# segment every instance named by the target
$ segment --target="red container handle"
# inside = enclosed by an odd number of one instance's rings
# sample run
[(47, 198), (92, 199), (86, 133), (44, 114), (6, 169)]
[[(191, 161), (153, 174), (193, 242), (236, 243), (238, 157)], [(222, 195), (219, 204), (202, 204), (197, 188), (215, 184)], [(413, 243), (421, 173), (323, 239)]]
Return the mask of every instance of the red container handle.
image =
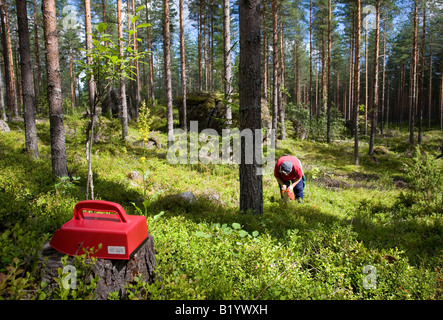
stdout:
[(107, 212), (116, 212), (121, 222), (126, 223), (127, 221), (125, 212), (123, 208), (120, 204), (112, 202), (100, 200), (84, 200), (86, 201), (81, 201), (77, 203), (74, 209), (74, 219), (79, 220), (84, 219), (83, 211), (90, 210), (90, 211)]

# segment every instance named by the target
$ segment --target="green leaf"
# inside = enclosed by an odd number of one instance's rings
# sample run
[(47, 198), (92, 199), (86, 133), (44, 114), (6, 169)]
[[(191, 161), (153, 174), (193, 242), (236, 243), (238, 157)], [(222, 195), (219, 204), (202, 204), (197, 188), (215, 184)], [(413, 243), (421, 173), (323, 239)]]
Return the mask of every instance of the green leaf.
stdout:
[(141, 215), (143, 215), (142, 211), (138, 208), (134, 202), (131, 202), (131, 203), (139, 213)]
[(257, 237), (259, 233), (258, 231), (253, 231), (252, 234), (253, 237)]
[(136, 14), (140, 11), (144, 9), (145, 7), (143, 4), (142, 6), (138, 7), (135, 12), (135, 14)]
[(200, 231), (196, 231), (195, 235), (199, 237), (208, 238), (212, 237), (212, 235), (204, 233), (205, 232)]
[(136, 29), (141, 28), (143, 28), (151, 26), (151, 24), (149, 23), (143, 23), (138, 25), (137, 24)]
[(234, 223), (233, 222), (232, 227), (237, 230), (240, 229), (241, 229), (241, 225), (238, 223)]
[(159, 214), (155, 215), (153, 219), (154, 221), (161, 217), (164, 213), (164, 211), (161, 211)]
[(248, 235), (248, 232), (244, 230), (240, 230), (239, 232), (239, 236), (242, 237), (244, 237)]
[(131, 20), (130, 18), (131, 23), (132, 23), (136, 22), (139, 18), (139, 16), (131, 16)]
[(95, 25), (95, 29), (100, 33), (104, 32), (107, 28), (108, 27), (107, 23), (101, 22), (103, 23), (101, 23), (97, 25)]

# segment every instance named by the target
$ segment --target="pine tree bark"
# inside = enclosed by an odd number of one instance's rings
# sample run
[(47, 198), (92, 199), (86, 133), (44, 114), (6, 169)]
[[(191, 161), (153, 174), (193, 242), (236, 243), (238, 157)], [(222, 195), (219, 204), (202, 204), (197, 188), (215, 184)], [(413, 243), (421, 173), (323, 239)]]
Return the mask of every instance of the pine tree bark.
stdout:
[(197, 82), (198, 92), (202, 92), (202, 81), (203, 74), (202, 76), (203, 71), (202, 69), (203, 65), (202, 56), (202, 49), (203, 33), (202, 28), (203, 30), (203, 1), (199, 1), (199, 14), (198, 35), (198, 77)]
[(169, 0), (163, 0), (163, 7), (164, 11), (163, 22), (163, 40), (164, 62), (164, 75), (166, 100), (167, 114), (167, 129), (168, 127), (167, 138), (168, 146), (172, 145), (174, 140), (173, 133), (173, 121), (172, 98), (171, 68), (170, 38), (169, 11)]
[[(152, 103), (155, 103), (155, 94), (154, 73), (153, 62), (152, 47), (152, 43), (151, 26), (147, 26), (147, 48), (149, 53), (148, 57), (149, 67), (148, 92), (148, 96), (152, 101)], [(149, 13), (150, 3), (148, 0), (146, 0), (146, 23), (150, 23)]]
[(328, 59), (327, 66), (328, 64), (327, 75), (327, 131), (327, 143), (331, 143), (331, 123), (332, 91), (331, 74), (332, 62), (332, 58), (331, 54), (332, 48), (332, 28), (331, 24), (332, 20), (332, 5), (331, 0), (328, 0)]
[(267, 2), (266, 0), (262, 0), (262, 19), (263, 25), (262, 29), (263, 57), (263, 98), (266, 103), (266, 107), (268, 104), (268, 84), (269, 80), (268, 75), (268, 57), (267, 52), (268, 54), (267, 27), (267, 23), (266, 25), (267, 17), (267, 12), (266, 8), (267, 6)]
[(429, 66), (429, 75), (428, 94), (428, 123), (427, 125), (429, 131), (431, 127), (431, 122), (432, 102), (432, 87), (433, 63), (433, 52), (431, 47), (430, 51)]
[(376, 0), (376, 19), (375, 24), (376, 24), (374, 45), (375, 49), (374, 50), (374, 83), (373, 104), (371, 112), (371, 127), (369, 149), (368, 154), (373, 157), (374, 144), (376, 132), (378, 115), (379, 101), (379, 52), (380, 22), (379, 24), (380, 18), (380, 0)]
[(68, 176), (64, 125), (64, 121), (62, 105), (62, 97), (59, 58), (57, 30), (57, 20), (55, 0), (44, 0), (42, 6), (46, 53), (47, 87), (49, 107), (51, 146), (52, 172), (55, 176), (60, 177)]
[(19, 39), (20, 53), (20, 60), (22, 79), (22, 90), (24, 115), (25, 135), (25, 144), (28, 154), (35, 158), (39, 158), (36, 122), (36, 108), (35, 101), (34, 82), (31, 61), (31, 55), (29, 39), (29, 35), (26, 0), (16, 0)]
[(76, 81), (75, 77), (74, 64), (72, 52), (72, 48), (70, 44), (68, 44), (69, 46), (69, 55), (68, 60), (69, 58), (70, 79), (71, 102), (72, 111), (74, 114), (76, 107), (76, 96), (75, 81)]
[(279, 99), (279, 115), (280, 119), (281, 137), (282, 140), (286, 140), (285, 114), (286, 95), (281, 88), (286, 88), (285, 77), (285, 63), (283, 39), (283, 25), (284, 24), (280, 23), (280, 43), (279, 47), (280, 57), (280, 63), (279, 61), (280, 68), (279, 95), (278, 93)]
[(442, 49), (441, 60), (441, 69), (440, 76), (441, 74), (440, 85), (440, 124), (440, 130), (443, 131), (443, 51)]
[[(277, 18), (277, 0), (272, 0), (272, 14), (273, 36), (273, 54), (272, 58), (273, 62), (273, 103), (272, 124), (272, 128), (277, 133), (278, 125), (278, 101), (279, 83), (278, 72), (279, 66), (278, 61), (278, 41)], [(272, 147), (275, 148), (277, 147), (277, 134), (274, 134), (274, 140), (272, 143)]]
[[(0, 70), (0, 110), (2, 117), (0, 118), (4, 121), (6, 121), (7, 120), (5, 104), (3, 96), (3, 77), (1, 69)], [(1, 57), (0, 59), (0, 67), (1, 65)]]
[(313, 24), (312, 23), (313, 17), (313, 13), (312, 0), (310, 0), (310, 46), (309, 55), (310, 67), (310, 71), (309, 98), (309, 108), (310, 128), (312, 125), (313, 108), (312, 97), (313, 77), (313, 66), (312, 59), (313, 47), (312, 32), (312, 28)]
[[(417, 92), (417, 99), (416, 97), (418, 111), (419, 121), (418, 144), (421, 145), (422, 141), (422, 130), (423, 114), (425, 107), (425, 100), (424, 91), (425, 83), (424, 85), (425, 75), (425, 60), (426, 38), (426, 4), (423, 0), (423, 19), (422, 33), (421, 52), (419, 58), (421, 61), (419, 71), (418, 80), (417, 87), (418, 85)], [(418, 100), (418, 98), (419, 97), (422, 99)]]
[[(240, 39), (239, 89), (240, 117), (240, 130), (252, 129), (252, 134), (254, 141), (254, 155), (245, 155), (245, 142), (242, 138), (241, 147), (242, 152), (239, 171), (240, 175), (240, 213), (252, 212), (254, 214), (263, 214), (263, 191), (261, 165), (262, 164), (261, 143), (261, 134), (256, 142), (255, 130), (261, 131), (261, 63), (260, 54), (261, 50), (260, 23), (260, 0), (239, 0)], [(246, 163), (246, 156), (252, 157), (252, 163)]]
[(179, 3), (180, 26), (180, 49), (181, 71), (181, 75), (182, 97), (182, 111), (183, 117), (182, 121), (183, 125), (183, 130), (187, 132), (187, 107), (186, 102), (187, 98), (186, 97), (187, 93), (186, 82), (186, 69), (185, 54), (184, 31), (183, 5), (183, 0), (180, 0)]
[(417, 25), (417, 21), (418, 9), (416, 1), (414, 1), (413, 24), (414, 25), (413, 30), (413, 44), (411, 60), (411, 85), (410, 89), (409, 110), (409, 142), (412, 146), (414, 143), (414, 137), (415, 117), (416, 99), (417, 94), (416, 89), (417, 89), (416, 85), (417, 77), (417, 32), (418, 34)]
[[(92, 34), (91, 36), (92, 30), (91, 15), (90, 0), (84, 0), (85, 10), (85, 30), (86, 36), (85, 34), (86, 44), (86, 50), (91, 50), (92, 48)], [(88, 82), (88, 94), (89, 100), (88, 99), (91, 116), (95, 108), (94, 107), (94, 99), (95, 87), (94, 80), (91, 76), (91, 78)], [(91, 57), (87, 57), (87, 64), (92, 64), (92, 59)]]
[(232, 87), (231, 89), (231, 79), (232, 75), (231, 66), (231, 46), (230, 23), (230, 0), (224, 0), (223, 5), (223, 24), (224, 46), (224, 89), (226, 105), (225, 106), (225, 116), (227, 121), (227, 125), (230, 126), (232, 123), (232, 113), (230, 105), (232, 101), (231, 96)]
[(381, 113), (380, 122), (380, 132), (383, 137), (384, 133), (384, 123), (385, 105), (386, 85), (386, 57), (387, 53), (386, 46), (386, 32), (385, 27), (383, 31), (383, 73), (382, 77), (383, 79), (382, 90), (382, 94), (380, 107), (381, 110), (380, 115)]
[[(135, 92), (135, 117), (138, 118), (139, 112), (139, 107), (141, 102), (140, 85), (140, 72), (139, 63), (138, 59), (135, 59), (134, 63), (135, 69), (134, 71), (136, 75), (135, 76), (134, 90)], [(138, 50), (137, 32), (136, 25), (135, 27), (135, 22), (132, 23), (133, 37), (133, 49), (136, 54)], [(135, 0), (132, 0), (132, 14), (135, 15)]]
[(354, 53), (355, 57), (354, 64), (354, 97), (353, 101), (354, 105), (354, 117), (353, 121), (354, 133), (354, 163), (357, 167), (359, 164), (359, 119), (360, 85), (360, 45), (361, 35), (360, 37), (361, 29), (361, 0), (355, 0), (356, 4), (355, 27), (355, 46)]
[(13, 56), (12, 49), (10, 32), (9, 23), (9, 18), (8, 13), (7, 4), (6, 0), (0, 0), (0, 16), (2, 31), (2, 46), (3, 58), (5, 70), (5, 80), (6, 96), (8, 111), (8, 120), (11, 121), (15, 117), (19, 116), (18, 112), (17, 95), (16, 82), (14, 70)]
[[(122, 132), (122, 136), (123, 140), (126, 140), (128, 136), (128, 112), (126, 96), (126, 86), (125, 79), (123, 75), (121, 75), (119, 80), (120, 84), (120, 94), (121, 114)], [(122, 59), (124, 55), (123, 45), (123, 41), (119, 39), (123, 39), (123, 22), (121, 12), (122, 14), (122, 5), (121, 0), (117, 0), (117, 18), (118, 20), (119, 54)]]
[(37, 9), (36, 0), (32, 0), (33, 5), (33, 9), (34, 31), (34, 45), (35, 55), (36, 71), (37, 75), (36, 76), (37, 82), (35, 86), (36, 106), (36, 110), (38, 114), (39, 109), (38, 105), (39, 105), (38, 101), (39, 101), (40, 92), (42, 85), (42, 74), (40, 58), (39, 36), (38, 31)]

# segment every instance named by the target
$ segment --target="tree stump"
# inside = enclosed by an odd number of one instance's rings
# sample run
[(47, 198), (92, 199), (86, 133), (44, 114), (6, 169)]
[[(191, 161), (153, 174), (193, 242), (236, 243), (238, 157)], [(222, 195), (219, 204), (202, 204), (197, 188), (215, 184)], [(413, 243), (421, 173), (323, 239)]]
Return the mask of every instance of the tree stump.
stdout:
[[(94, 264), (92, 265), (91, 278), (95, 276), (99, 279), (95, 291), (95, 299), (100, 300), (107, 300), (109, 293), (118, 292), (120, 299), (125, 300), (128, 296), (125, 286), (134, 281), (135, 277), (141, 275), (141, 280), (150, 283), (154, 283), (154, 269), (156, 261), (154, 247), (154, 241), (152, 235), (149, 235), (148, 239), (139, 249), (130, 260), (118, 260), (96, 259)], [(43, 247), (39, 261), (41, 279), (47, 283), (47, 290), (53, 291), (60, 285), (55, 281), (59, 276), (58, 270), (64, 268), (61, 259), (66, 255), (54, 249), (47, 242)], [(67, 261), (68, 265), (73, 263), (74, 258), (70, 256)], [(85, 262), (90, 262), (91, 259), (86, 259)]]

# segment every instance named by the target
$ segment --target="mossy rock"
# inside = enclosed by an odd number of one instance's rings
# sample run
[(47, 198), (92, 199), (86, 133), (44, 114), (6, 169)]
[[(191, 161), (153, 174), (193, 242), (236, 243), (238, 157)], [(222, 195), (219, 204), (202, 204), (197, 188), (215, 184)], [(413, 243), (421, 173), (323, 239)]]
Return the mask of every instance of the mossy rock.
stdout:
[(389, 154), (389, 150), (384, 146), (376, 146), (378, 147), (374, 147), (373, 152), (376, 154), (381, 155), (385, 155)]
[[(226, 123), (224, 99), (224, 94), (220, 92), (206, 92), (202, 93), (191, 93), (186, 96), (187, 118), (187, 127), (190, 128), (190, 121), (198, 121), (198, 130), (201, 131), (208, 128), (216, 130), (220, 135), (223, 129), (227, 127)], [(182, 127), (183, 107), (182, 97), (181, 96), (177, 98), (175, 103), (179, 110), (180, 127)], [(233, 125), (237, 126), (237, 117), (233, 112)]]

